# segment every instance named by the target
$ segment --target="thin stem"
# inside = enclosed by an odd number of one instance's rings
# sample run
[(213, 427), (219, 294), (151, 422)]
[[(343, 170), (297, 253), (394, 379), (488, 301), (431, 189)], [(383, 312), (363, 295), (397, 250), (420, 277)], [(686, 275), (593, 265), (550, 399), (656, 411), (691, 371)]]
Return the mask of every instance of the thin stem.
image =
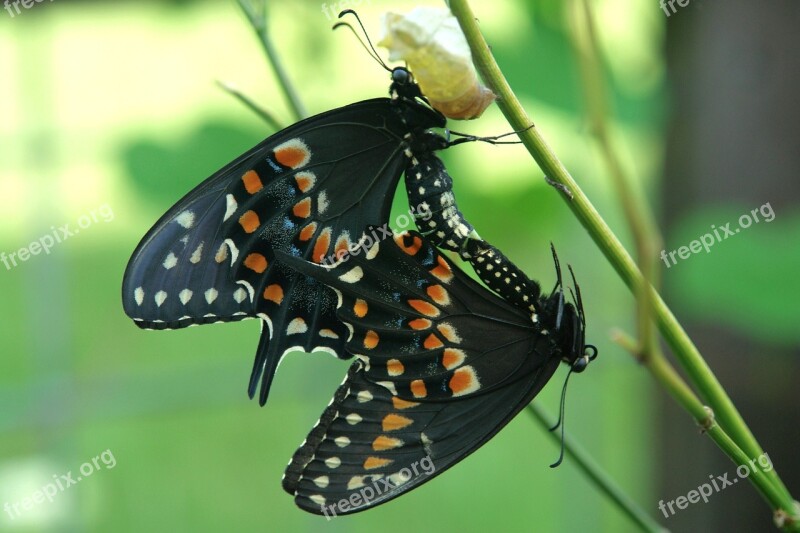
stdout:
[[(634, 522), (643, 530), (651, 532), (661, 532), (666, 531), (636, 503), (623, 492), (610, 477), (574, 439), (565, 432), (564, 439), (564, 445), (567, 454), (582, 472), (595, 484), (598, 489), (608, 497)], [(539, 406), (536, 401), (527, 406), (527, 411), (546, 428), (553, 427), (553, 417), (548, 414)], [(552, 436), (555, 441), (559, 443), (559, 435), (549, 430), (548, 434)]]
[[(613, 340), (637, 357), (641, 359), (651, 374), (680, 405), (693, 416), (698, 425), (737, 466), (746, 466), (750, 472), (748, 479), (769, 505), (775, 509), (794, 509), (794, 503), (789, 496), (788, 501), (765, 472), (754, 467), (755, 460), (762, 456), (749, 457), (715, 421), (713, 411), (704, 405), (666, 359), (658, 347), (646, 358), (635, 351), (641, 349), (639, 343), (621, 331), (614, 332)], [(799, 530), (789, 527), (784, 529), (791, 532)]]
[(307, 117), (307, 112), (299, 98), (290, 81), (269, 36), (266, 13), (266, 0), (262, 0), (258, 14), (249, 0), (236, 0), (255, 32), (277, 79), (279, 85), (290, 107), (293, 117), (293, 121), (297, 121)]
[(653, 376), (664, 388), (695, 420), (702, 427), (709, 427), (713, 423), (713, 414), (699, 399), (691, 389), (664, 357), (659, 348), (647, 357), (643, 357), (639, 352), (644, 347), (620, 330), (615, 330), (612, 334), (612, 340), (634, 356), (640, 359)]
[(255, 113), (271, 126), (276, 131), (283, 129), (283, 127), (273, 114), (263, 108), (233, 85), (229, 83), (217, 80), (217, 85), (222, 89), (234, 97)]
[[(739, 466), (748, 464), (751, 458), (735, 443), (715, 421), (713, 412), (701, 402), (690, 388), (669, 363), (658, 348), (647, 358), (640, 357), (636, 350), (640, 350), (640, 344), (621, 331), (614, 332), (613, 340), (637, 357), (645, 361), (645, 365), (652, 375), (678, 403), (693, 416), (699, 427)], [(769, 478), (760, 471), (758, 475), (750, 476), (750, 480), (770, 505), (776, 501), (781, 501), (782, 497)]]
[(613, 185), (621, 202), (624, 214), (634, 238), (638, 265), (645, 281), (635, 288), (637, 303), (637, 323), (642, 356), (646, 357), (655, 348), (657, 341), (653, 325), (652, 299), (648, 286), (659, 287), (655, 260), (662, 241), (647, 203), (641, 200), (641, 194), (634, 194), (631, 180), (621, 163), (609, 126), (609, 102), (606, 85), (601, 67), (602, 63), (593, 15), (587, 0), (576, 0), (570, 3), (573, 23), (573, 41), (581, 75), (590, 128), (596, 140)]
[[(477, 67), (484, 81), (498, 96), (498, 105), (514, 130), (524, 130), (519, 137), (546, 176), (567, 189), (561, 192), (570, 208), (625, 283), (634, 293), (637, 287), (646, 286), (641, 273), (626, 250), (546, 142), (537, 127), (529, 127), (532, 123), (502, 74), (483, 37), (467, 0), (451, 0), (450, 7), (465, 34)], [(691, 380), (714, 410), (722, 427), (747, 456), (756, 458), (762, 455), (762, 449), (721, 385), (684, 330), (658, 293), (649, 286), (659, 329)], [(797, 513), (794, 502), (773, 469), (768, 475), (773, 481), (773, 486), (780, 497), (770, 501), (773, 507), (791, 516)], [(800, 516), (790, 521), (800, 531)]]

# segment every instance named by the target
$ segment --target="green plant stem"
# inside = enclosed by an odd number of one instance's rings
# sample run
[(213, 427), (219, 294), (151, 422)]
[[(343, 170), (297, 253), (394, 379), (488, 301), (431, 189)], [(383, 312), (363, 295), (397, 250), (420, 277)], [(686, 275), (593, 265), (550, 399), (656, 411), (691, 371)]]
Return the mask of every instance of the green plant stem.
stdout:
[[(664, 532), (664, 528), (621, 490), (611, 478), (574, 439), (565, 432), (564, 443), (566, 453), (582, 472), (596, 485), (599, 490), (605, 494), (634, 522), (644, 531), (655, 532)], [(546, 413), (537, 403), (533, 402), (527, 406), (527, 411), (546, 428), (553, 427), (553, 417)], [(560, 444), (560, 438), (558, 432), (548, 431), (554, 440)]]
[(255, 32), (277, 79), (279, 85), (290, 107), (293, 117), (293, 123), (309, 116), (292, 85), (269, 36), (266, 13), (266, 1), (262, 0), (260, 12), (258, 14), (249, 0), (236, 0)]
[(242, 103), (266, 122), (276, 131), (284, 128), (281, 124), (270, 112), (263, 108), (233, 85), (221, 81), (217, 81), (217, 85)]
[[(749, 457), (716, 422), (712, 411), (704, 405), (666, 359), (660, 349), (656, 349), (648, 358), (642, 360), (653, 376), (665, 389), (685, 410), (691, 414), (704, 433), (708, 435), (733, 461), (738, 466), (747, 465), (752, 471), (748, 479), (771, 507), (775, 509), (789, 505), (788, 509), (792, 509), (791, 500), (787, 503), (779, 490), (771, 481), (765, 472), (751, 467), (749, 461), (758, 457)], [(641, 345), (629, 336), (620, 331), (616, 331), (612, 339), (621, 346), (636, 355), (635, 351), (641, 349)], [(776, 506), (775, 502), (782, 502), (780, 506)], [(787, 529), (787, 531), (796, 531), (796, 529)]]
[[(528, 128), (532, 123), (502, 74), (483, 37), (467, 0), (450, 0), (450, 8), (465, 34), (478, 70), (485, 82), (498, 96), (498, 105), (514, 130), (521, 131), (520, 138), (546, 176), (565, 188), (571, 194), (561, 193), (570, 208), (625, 283), (633, 291), (645, 281), (628, 253), (549, 146), (536, 126)], [(649, 285), (654, 308), (654, 313), (659, 330), (694, 384), (712, 408), (726, 432), (747, 456), (755, 458), (763, 454), (762, 449), (721, 385), (684, 330), (658, 293)], [(793, 516), (796, 512), (795, 503), (773, 469), (768, 475), (779, 497), (770, 503), (775, 507)], [(800, 516), (791, 522), (800, 529)]]
[(654, 329), (651, 293), (646, 288), (651, 285), (658, 289), (658, 271), (655, 261), (662, 242), (652, 214), (641, 199), (641, 190), (638, 195), (633, 192), (633, 182), (624, 170), (609, 127), (609, 99), (602, 69), (602, 62), (593, 15), (588, 0), (573, 0), (570, 4), (572, 16), (573, 41), (582, 81), (590, 129), (594, 136), (614, 187), (621, 202), (628, 226), (634, 238), (638, 266), (643, 275), (644, 282), (637, 285), (635, 289), (637, 304), (637, 327), (639, 341), (643, 347), (640, 353), (645, 357), (654, 351), (658, 342)]
[[(713, 422), (713, 414), (702, 403), (692, 390), (663, 356), (658, 349), (649, 358), (642, 360), (654, 377), (665, 389), (695, 420), (702, 427), (709, 427)], [(638, 351), (642, 349), (642, 345), (631, 338), (620, 330), (615, 330), (612, 334), (612, 341), (616, 343), (639, 359)]]
[[(647, 285), (657, 286), (657, 282), (653, 281), (657, 274), (654, 261), (662, 241), (646, 202), (642, 201), (632, 191), (633, 183), (626, 174), (617, 153), (608, 124), (608, 96), (601, 67), (602, 63), (593, 14), (588, 0), (573, 0), (572, 5), (574, 42), (582, 79), (591, 130), (595, 137), (615, 188), (623, 206), (623, 210), (636, 245), (638, 265), (646, 282), (636, 287), (639, 340), (638, 345), (626, 337), (627, 349), (646, 366), (654, 377), (695, 419), (700, 426), (711, 429), (709, 435), (739, 466), (743, 452), (714, 422), (713, 413), (704, 406), (662, 354), (652, 328), (652, 303)], [(773, 491), (772, 498), (778, 497), (773, 490), (772, 482), (764, 475), (750, 478), (757, 490), (763, 494)]]

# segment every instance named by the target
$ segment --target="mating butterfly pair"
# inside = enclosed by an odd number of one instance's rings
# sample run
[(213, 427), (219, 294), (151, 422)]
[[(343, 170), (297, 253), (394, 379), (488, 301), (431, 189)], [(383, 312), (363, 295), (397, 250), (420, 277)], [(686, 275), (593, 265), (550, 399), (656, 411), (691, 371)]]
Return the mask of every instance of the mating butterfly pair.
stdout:
[[(478, 238), (456, 208), (447, 173), (433, 151), (452, 145), (428, 129), (445, 126), (445, 117), (427, 106), (407, 69), (392, 70), (391, 99), (366, 100), (312, 117), (276, 133), (200, 184), (167, 212), (146, 235), (133, 254), (123, 280), (124, 311), (143, 329), (172, 329), (197, 324), (255, 318), (262, 320), (262, 330), (248, 391), (252, 398), (261, 382), (260, 401), (264, 405), (279, 360), (291, 350), (325, 351), (344, 359), (358, 356), (331, 404), (288, 466), (284, 486), (302, 508), (316, 513), (379, 480), (388, 489), (356, 506), (335, 509), (340, 513), (353, 512), (389, 500), (429, 479), (429, 475), (406, 478), (427, 459), (437, 474), (465, 457), (493, 436), (543, 387), (562, 359), (579, 372), (594, 354), (586, 355), (582, 306), (566, 303), (560, 280), (550, 297), (541, 297), (538, 284), (529, 280), (497, 250)], [(393, 192), (404, 170), (410, 198), (422, 202), (432, 216), (420, 233), (368, 244), (362, 233), (385, 233)], [(434, 243), (457, 251), (470, 260), (483, 280), (514, 306), (478, 285), (435, 250)]]

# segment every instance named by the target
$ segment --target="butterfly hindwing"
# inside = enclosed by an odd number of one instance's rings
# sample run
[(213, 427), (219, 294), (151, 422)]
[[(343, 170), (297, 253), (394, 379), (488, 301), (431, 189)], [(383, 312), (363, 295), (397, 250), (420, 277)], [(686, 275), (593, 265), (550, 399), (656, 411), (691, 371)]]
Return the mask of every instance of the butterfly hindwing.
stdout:
[(338, 318), (353, 330), (347, 349), (358, 357), (328, 408), (290, 463), (284, 478), (284, 488), (293, 494), (299, 506), (312, 512), (346, 514), (384, 502), (420, 484), (466, 457), (490, 438), (536, 395), (559, 365), (549, 338), (531, 325), (530, 317), (477, 284), (437, 251), (434, 246), (418, 233), (411, 232), (364, 247), (364, 251), (332, 267), (320, 267), (292, 257), (282, 259), (294, 268), (331, 286), (339, 296)]
[(350, 255), (347, 261), (330, 268), (319, 267), (288, 257), (281, 259), (295, 269), (316, 278), (334, 289), (339, 297), (338, 317), (352, 332), (346, 348), (366, 363), (365, 373), (369, 379), (393, 388), (399, 397), (411, 400), (445, 400), (491, 390), (514, 378), (528, 362), (526, 356), (532, 349), (531, 323), (529, 316), (488, 292), (440, 254), (432, 244), (416, 232), (409, 232), (371, 245), (364, 253)]

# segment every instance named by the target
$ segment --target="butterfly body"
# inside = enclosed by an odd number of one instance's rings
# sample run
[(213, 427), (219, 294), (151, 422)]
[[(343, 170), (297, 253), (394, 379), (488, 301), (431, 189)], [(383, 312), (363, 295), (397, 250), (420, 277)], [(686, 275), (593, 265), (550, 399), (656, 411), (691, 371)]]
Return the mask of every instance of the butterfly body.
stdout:
[[(562, 360), (573, 366), (588, 358), (583, 341), (583, 312), (564, 300), (562, 288), (537, 300), (538, 315), (509, 303), (477, 284), (437, 251), (431, 242), (419, 233), (411, 232), (372, 245), (367, 253), (330, 267), (320, 267), (296, 257), (283, 257), (285, 263), (335, 290), (338, 300), (337, 317), (352, 331), (345, 349), (357, 357), (334, 398), (288, 466), (283, 484), (301, 508), (317, 514), (344, 514), (370, 508), (418, 486), (466, 457), (497, 433), (543, 388)], [(416, 467), (429, 465), (425, 472), (414, 474)]]
[(466, 241), (471, 236), (478, 238), (472, 225), (467, 221), (458, 208), (453, 191), (453, 181), (442, 162), (434, 151), (447, 147), (447, 142), (443, 137), (433, 134), (427, 134), (418, 138), (405, 172), (405, 182), (409, 205), (424, 207), (417, 210), (416, 223), (421, 233), (437, 246), (457, 252), (466, 258)]

